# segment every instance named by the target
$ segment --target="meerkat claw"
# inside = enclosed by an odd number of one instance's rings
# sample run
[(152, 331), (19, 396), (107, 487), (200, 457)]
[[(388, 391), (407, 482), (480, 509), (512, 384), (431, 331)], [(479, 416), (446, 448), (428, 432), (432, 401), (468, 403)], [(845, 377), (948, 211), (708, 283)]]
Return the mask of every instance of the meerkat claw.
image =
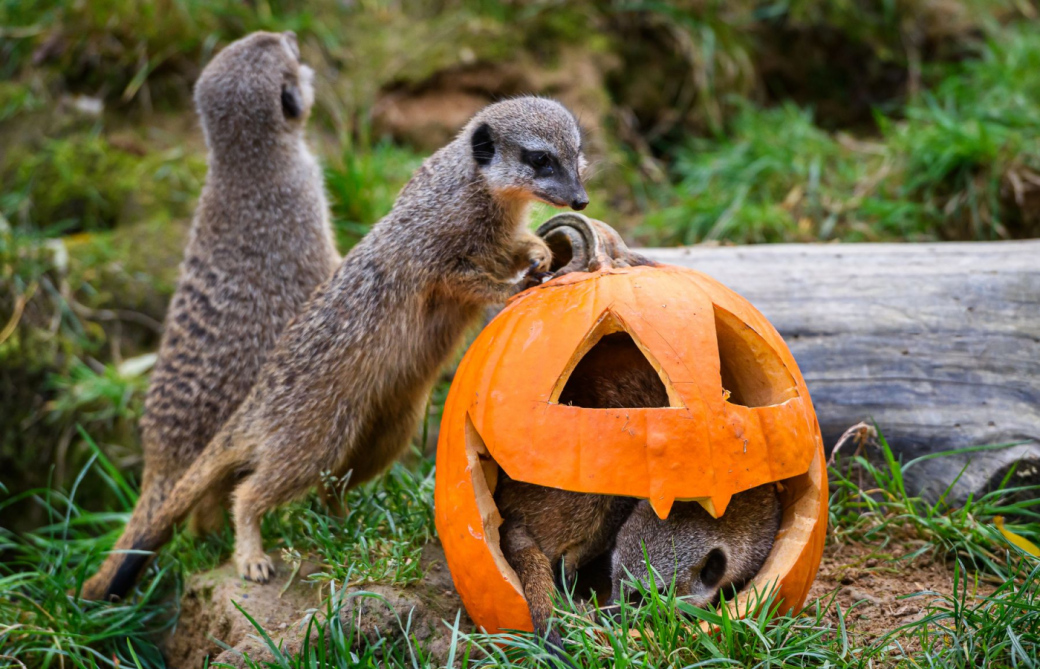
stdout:
[(240, 561), (239, 570), (241, 576), (247, 580), (257, 583), (263, 584), (268, 582), (275, 572), (273, 561), (266, 555), (260, 555), (246, 558)]

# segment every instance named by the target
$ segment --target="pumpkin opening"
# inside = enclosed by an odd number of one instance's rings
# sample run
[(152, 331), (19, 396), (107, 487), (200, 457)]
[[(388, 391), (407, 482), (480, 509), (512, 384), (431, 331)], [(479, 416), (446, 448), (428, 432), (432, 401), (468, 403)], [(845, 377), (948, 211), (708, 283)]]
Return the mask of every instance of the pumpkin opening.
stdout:
[(751, 408), (782, 404), (798, 395), (794, 378), (781, 359), (760, 334), (734, 315), (716, 305), (714, 309), (715, 323), (719, 354), (722, 388), (728, 393), (727, 402)]
[(660, 407), (682, 408), (683, 403), (652, 354), (630, 331), (619, 316), (610, 310), (605, 310), (593, 325), (573, 354), (550, 395), (550, 402), (592, 409), (626, 408), (611, 404), (600, 404), (590, 398), (604, 396), (597, 388), (589, 388), (587, 384), (594, 379), (595, 383), (616, 385), (617, 380), (625, 378), (647, 377), (654, 386), (645, 390), (658, 396), (666, 394), (669, 401)]
[[(569, 377), (559, 396), (559, 403), (578, 407), (595, 409), (606, 408), (600, 400), (610, 392), (601, 386), (617, 388), (635, 378), (652, 385), (645, 397), (666, 397), (667, 390), (658, 373), (627, 332), (616, 332), (603, 336), (581, 359)], [(609, 408), (630, 408), (617, 403), (611, 403)], [(589, 384), (598, 384), (601, 388), (592, 388)], [(644, 405), (637, 408), (648, 408)], [(666, 407), (667, 402), (660, 405)]]
[(467, 463), (471, 474), (474, 487), (474, 494), (482, 525), (485, 542), (498, 570), (522, 597), (523, 591), (518, 577), (505, 558), (501, 550), (499, 529), (503, 521), (493, 497), (497, 484), (499, 467), (491, 456), (467, 413), (465, 427), (465, 440)]

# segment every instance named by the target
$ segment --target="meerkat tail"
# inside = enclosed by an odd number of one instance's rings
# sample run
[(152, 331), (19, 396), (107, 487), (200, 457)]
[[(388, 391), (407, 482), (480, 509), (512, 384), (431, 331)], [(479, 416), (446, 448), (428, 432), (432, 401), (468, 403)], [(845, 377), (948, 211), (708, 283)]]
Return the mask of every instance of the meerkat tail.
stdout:
[(141, 493), (122, 534), (112, 549), (112, 553), (102, 566), (101, 570), (91, 578), (85, 581), (80, 594), (84, 600), (108, 600), (109, 583), (112, 579), (109, 570), (116, 565), (115, 555), (124, 556), (123, 551), (130, 550), (134, 539), (132, 528), (149, 527), (158, 511), (176, 484), (176, 479), (160, 476), (152, 476), (146, 467)]
[(175, 524), (185, 518), (197, 502), (216, 484), (241, 464), (242, 458), (238, 450), (225, 448), (222, 432), (216, 437), (171, 489), (157, 491), (158, 485), (146, 488), (122, 536), (97, 573), (84, 584), (81, 596), (85, 599), (113, 601), (125, 597), (136, 582), (140, 574), (153, 556), (154, 552), (169, 540)]

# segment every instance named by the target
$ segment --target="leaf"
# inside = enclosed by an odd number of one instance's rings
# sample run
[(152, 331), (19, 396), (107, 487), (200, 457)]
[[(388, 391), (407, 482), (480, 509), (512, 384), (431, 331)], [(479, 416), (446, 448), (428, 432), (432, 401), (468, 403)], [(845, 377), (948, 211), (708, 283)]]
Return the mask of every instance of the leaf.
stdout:
[(1040, 557), (1040, 547), (1024, 537), (1013, 532), (1005, 528), (1004, 524), (1004, 520), (1002, 516), (995, 516), (993, 520), (994, 524), (1007, 541), (1018, 548), (1035, 557)]

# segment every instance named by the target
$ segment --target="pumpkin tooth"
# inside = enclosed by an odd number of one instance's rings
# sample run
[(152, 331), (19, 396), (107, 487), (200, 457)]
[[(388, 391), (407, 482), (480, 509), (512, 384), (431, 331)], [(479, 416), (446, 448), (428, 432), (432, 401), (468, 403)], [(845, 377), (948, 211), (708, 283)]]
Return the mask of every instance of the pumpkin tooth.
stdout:
[(723, 515), (731, 499), (732, 495), (724, 494), (721, 494), (710, 497), (695, 499), (713, 518), (718, 518)]
[(649, 503), (656, 513), (659, 518), (663, 520), (667, 519), (675, 499), (674, 497), (654, 497), (649, 499)]

